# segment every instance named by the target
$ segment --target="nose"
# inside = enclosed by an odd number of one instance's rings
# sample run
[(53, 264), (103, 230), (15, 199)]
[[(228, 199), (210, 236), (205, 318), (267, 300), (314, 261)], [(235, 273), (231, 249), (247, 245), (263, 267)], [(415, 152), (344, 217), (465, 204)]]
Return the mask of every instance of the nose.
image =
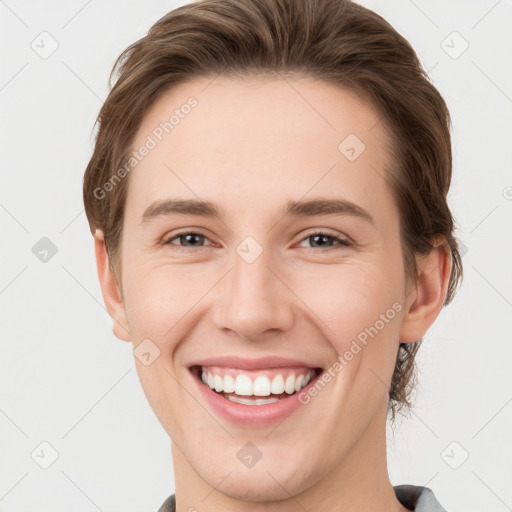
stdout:
[(271, 331), (273, 335), (280, 331), (289, 330), (293, 323), (293, 300), (294, 296), (284, 283), (286, 280), (281, 276), (277, 266), (273, 264), (270, 258), (264, 250), (261, 255), (254, 261), (250, 263), (235, 253), (233, 260), (233, 267), (224, 280), (219, 299), (215, 307), (214, 322), (217, 328), (234, 332), (244, 339), (255, 340), (263, 336), (267, 331)]

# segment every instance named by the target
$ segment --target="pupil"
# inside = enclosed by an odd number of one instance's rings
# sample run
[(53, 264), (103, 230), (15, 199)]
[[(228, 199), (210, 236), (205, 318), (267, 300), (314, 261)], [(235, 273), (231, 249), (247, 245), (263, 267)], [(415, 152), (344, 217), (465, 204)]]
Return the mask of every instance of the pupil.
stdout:
[(198, 238), (199, 239), (202, 238), (202, 235), (192, 234), (187, 234), (182, 237), (182, 240), (184, 237), (187, 242), (192, 242), (192, 246), (194, 243), (194, 238), (196, 242)]
[[(327, 236), (323, 235), (313, 235), (312, 237), (315, 241), (314, 243), (316, 244), (318, 239), (323, 239), (325, 241), (327, 240), (328, 242), (332, 241)], [(322, 245), (327, 245), (325, 244), (319, 244)]]

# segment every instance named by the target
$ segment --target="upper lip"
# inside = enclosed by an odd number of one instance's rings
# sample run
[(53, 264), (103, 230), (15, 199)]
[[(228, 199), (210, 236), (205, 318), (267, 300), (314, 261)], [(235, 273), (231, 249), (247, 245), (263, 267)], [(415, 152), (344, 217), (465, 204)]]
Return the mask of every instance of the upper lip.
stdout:
[(295, 359), (276, 356), (269, 356), (258, 358), (250, 359), (233, 356), (223, 356), (221, 357), (213, 357), (201, 359), (193, 362), (188, 365), (190, 369), (195, 366), (220, 366), (248, 370), (263, 370), (273, 368), (300, 367), (317, 368), (319, 366)]

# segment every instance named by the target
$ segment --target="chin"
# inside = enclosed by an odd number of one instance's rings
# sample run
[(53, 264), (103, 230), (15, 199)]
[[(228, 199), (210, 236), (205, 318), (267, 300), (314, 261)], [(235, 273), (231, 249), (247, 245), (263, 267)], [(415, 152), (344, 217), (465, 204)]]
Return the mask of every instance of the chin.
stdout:
[[(311, 464), (300, 460), (291, 455), (288, 449), (288, 457), (284, 458), (280, 455), (272, 456), (268, 453), (251, 467), (246, 467), (236, 458), (228, 460), (225, 458), (214, 463), (212, 458), (208, 461), (208, 467), (195, 467), (194, 469), (208, 485), (217, 491), (234, 499), (251, 502), (281, 501), (301, 493), (314, 483), (317, 479), (321, 477)], [(202, 466), (206, 460), (202, 458), (201, 462)], [(313, 475), (318, 475), (314, 480)]]
[(296, 473), (286, 473), (280, 472), (274, 465), (274, 469), (267, 472), (264, 468), (257, 471), (253, 468), (247, 471), (241, 470), (234, 471), (218, 486), (219, 473), (215, 474), (212, 482), (207, 482), (219, 492), (238, 500), (249, 502), (272, 502), (285, 500), (300, 493), (304, 490), (298, 483), (300, 476)]

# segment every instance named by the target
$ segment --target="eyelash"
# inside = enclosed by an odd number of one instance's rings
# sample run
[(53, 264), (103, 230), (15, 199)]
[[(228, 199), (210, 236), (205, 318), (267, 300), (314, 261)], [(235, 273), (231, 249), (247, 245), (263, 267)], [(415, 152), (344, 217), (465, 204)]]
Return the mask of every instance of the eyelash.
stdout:
[[(201, 236), (207, 239), (209, 238), (197, 231), (184, 231), (178, 233), (174, 235), (170, 238), (163, 242), (163, 245), (174, 245), (178, 248), (183, 249), (188, 249), (192, 251), (203, 248), (204, 247), (186, 247), (170, 243), (174, 240), (192, 234)], [(347, 247), (353, 244), (347, 240), (326, 232), (318, 231), (309, 234), (299, 241), (302, 242), (310, 238), (317, 236), (322, 236), (330, 239), (338, 243), (342, 247)], [(310, 247), (309, 249), (314, 250), (323, 249), (321, 248)], [(334, 249), (334, 247), (328, 247), (324, 250), (330, 250)]]

